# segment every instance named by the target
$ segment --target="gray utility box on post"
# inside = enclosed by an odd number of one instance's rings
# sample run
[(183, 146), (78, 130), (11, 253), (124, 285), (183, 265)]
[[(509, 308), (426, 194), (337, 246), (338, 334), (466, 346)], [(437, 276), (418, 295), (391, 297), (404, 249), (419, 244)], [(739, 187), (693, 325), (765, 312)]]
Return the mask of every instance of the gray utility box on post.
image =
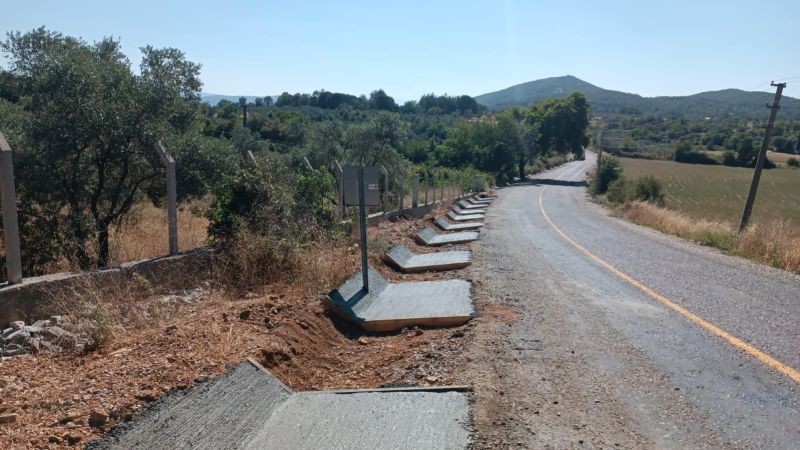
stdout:
[[(365, 206), (377, 206), (381, 204), (380, 185), (380, 173), (378, 167), (363, 167), (364, 187), (364, 202)], [(358, 166), (344, 166), (343, 171), (344, 204), (350, 206), (359, 206), (358, 178)]]

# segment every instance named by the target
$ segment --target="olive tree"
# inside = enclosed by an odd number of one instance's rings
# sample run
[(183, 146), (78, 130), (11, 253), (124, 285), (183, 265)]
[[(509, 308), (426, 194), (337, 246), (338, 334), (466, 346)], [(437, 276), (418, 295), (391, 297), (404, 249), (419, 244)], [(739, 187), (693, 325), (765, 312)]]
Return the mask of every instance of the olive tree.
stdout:
[[(0, 47), (7, 55), (11, 72), (23, 80), (23, 95), (30, 97), (29, 116), (24, 127), (24, 145), (17, 150), (17, 173), (24, 225), (37, 239), (27, 239), (28, 254), (37, 253), (39, 259), (56, 258), (61, 254), (77, 261), (81, 268), (107, 265), (109, 261), (109, 228), (123, 217), (140, 198), (156, 191), (153, 186), (163, 182), (163, 169), (152, 145), (158, 140), (186, 143), (197, 130), (200, 90), (199, 65), (186, 60), (182, 51), (172, 49), (141, 48), (142, 58), (138, 73), (134, 72), (118, 41), (108, 38), (92, 43), (41, 28), (27, 33), (10, 33)], [(177, 159), (191, 159), (193, 150), (185, 145), (178, 147)], [(94, 251), (86, 248), (91, 241), (97, 245)]]

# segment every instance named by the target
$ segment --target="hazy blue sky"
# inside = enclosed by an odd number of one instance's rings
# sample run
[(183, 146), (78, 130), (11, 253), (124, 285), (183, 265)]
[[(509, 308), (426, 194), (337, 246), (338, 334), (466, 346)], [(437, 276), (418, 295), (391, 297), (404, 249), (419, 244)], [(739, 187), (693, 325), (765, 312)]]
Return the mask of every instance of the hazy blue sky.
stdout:
[(190, 59), (203, 64), (204, 90), (212, 93), (263, 95), (321, 89), (359, 94), (380, 88), (399, 99), (414, 99), (427, 92), (477, 95), (538, 78), (571, 74), (602, 87), (648, 95), (680, 95), (730, 87), (767, 89), (771, 79), (796, 77), (785, 92), (793, 97), (800, 95), (800, 0), (760, 2), (752, 1), (569, 1), (398, 1), (394, 2), (300, 1), (128, 1), (5, 0), (0, 12), (0, 31), (25, 30), (43, 26), (92, 41), (109, 35), (118, 38), (134, 63), (139, 63), (138, 48), (146, 44), (184, 49)]

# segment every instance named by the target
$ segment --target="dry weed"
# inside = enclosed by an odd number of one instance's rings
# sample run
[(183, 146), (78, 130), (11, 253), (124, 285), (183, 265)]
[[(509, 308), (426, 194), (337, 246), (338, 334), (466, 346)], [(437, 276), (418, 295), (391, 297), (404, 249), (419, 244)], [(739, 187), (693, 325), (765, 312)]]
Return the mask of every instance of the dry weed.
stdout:
[[(111, 262), (115, 264), (146, 259), (168, 254), (168, 228), (165, 208), (159, 208), (147, 202), (142, 202), (136, 206), (124, 219), (118, 228), (112, 230), (110, 241), (110, 248)], [(204, 208), (206, 204), (198, 202), (179, 205), (178, 217), (179, 250), (184, 251), (204, 246), (207, 239), (208, 220), (195, 212)]]
[(737, 255), (767, 263), (776, 267), (795, 272), (800, 271), (800, 239), (793, 233), (789, 221), (773, 221), (768, 223), (751, 225), (744, 233), (738, 233), (734, 225), (726, 222), (697, 219), (673, 210), (666, 209), (647, 202), (635, 201), (624, 206), (620, 211), (622, 216), (627, 220), (706, 245), (730, 252)]

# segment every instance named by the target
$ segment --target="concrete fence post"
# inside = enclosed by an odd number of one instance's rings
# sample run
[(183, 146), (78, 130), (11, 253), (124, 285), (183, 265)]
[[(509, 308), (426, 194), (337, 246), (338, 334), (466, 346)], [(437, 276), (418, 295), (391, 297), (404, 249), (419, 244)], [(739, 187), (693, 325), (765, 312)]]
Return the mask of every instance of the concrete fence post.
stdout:
[(413, 184), (412, 189), (413, 187), (412, 196), (412, 207), (414, 208), (418, 207), (419, 195), (419, 189), (420, 175), (418, 174), (414, 174), (413, 177)]
[(425, 188), (424, 203), (426, 205), (428, 205), (428, 195), (430, 188), (430, 183), (428, 171), (427, 170), (424, 174), (424, 184)]
[(169, 254), (174, 255), (179, 252), (178, 241), (177, 210), (176, 164), (174, 158), (167, 152), (160, 140), (159, 141), (155, 144), (155, 148), (165, 166), (166, 172), (167, 202), (166, 200), (168, 221), (169, 247)]
[(401, 173), (400, 176), (401, 178), (399, 184), (398, 183), (399, 189), (399, 197), (398, 210), (401, 211), (404, 209), (404, 200), (406, 184), (406, 180), (405, 173)]
[(339, 220), (344, 220), (345, 218), (344, 193), (344, 189), (343, 170), (337, 159), (334, 162), (334, 172), (337, 179), (338, 189), (338, 195), (337, 204), (338, 202), (337, 212)]
[(384, 188), (382, 197), (383, 209), (384, 214), (388, 212), (389, 190), (389, 175), (387, 169), (381, 164), (380, 168), (383, 174), (384, 180)]
[(256, 160), (254, 155), (251, 150), (247, 150), (246, 153), (246, 158), (249, 164), (256, 165)]
[(3, 230), (6, 256), (6, 271), (9, 284), (16, 284), (22, 282), (22, 273), (20, 243), (16, 203), (15, 182), (14, 183), (12, 152), (4, 136), (0, 132), (0, 207), (2, 207)]

